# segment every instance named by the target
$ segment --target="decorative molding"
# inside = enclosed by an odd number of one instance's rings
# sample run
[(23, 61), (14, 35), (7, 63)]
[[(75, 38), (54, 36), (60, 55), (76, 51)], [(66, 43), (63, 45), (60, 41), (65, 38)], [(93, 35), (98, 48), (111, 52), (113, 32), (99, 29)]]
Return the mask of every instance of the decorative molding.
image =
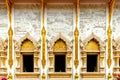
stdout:
[(57, 40), (61, 39), (66, 43), (67, 47), (67, 51), (72, 51), (72, 42), (68, 39), (61, 33), (60, 32), (57, 36), (56, 34), (56, 37), (54, 37), (49, 41), (48, 42), (48, 47), (49, 51), (53, 51), (53, 49), (54, 45)]
[(112, 43), (111, 39), (112, 41), (112, 34), (111, 23), (112, 19), (111, 21), (113, 12), (115, 0), (110, 0), (108, 4), (108, 10), (109, 8), (108, 12), (109, 10), (108, 17), (108, 27), (107, 31), (108, 41), (108, 57), (107, 62), (108, 68), (110, 68), (112, 63), (111, 55), (112, 51), (112, 46), (111, 41)]
[(20, 39), (19, 41), (15, 41), (15, 48), (16, 50), (20, 50), (21, 48), (21, 46), (24, 41), (24, 40), (28, 39), (29, 40), (34, 44), (35, 50), (39, 50), (40, 48), (40, 42), (38, 40), (38, 42), (27, 32), (25, 36)]
[(85, 40), (81, 41), (80, 42), (80, 47), (82, 50), (86, 50), (85, 49), (90, 40), (95, 39), (98, 43), (100, 47), (100, 50), (105, 50), (105, 42), (102, 41), (98, 36), (93, 33), (92, 34), (88, 36)]

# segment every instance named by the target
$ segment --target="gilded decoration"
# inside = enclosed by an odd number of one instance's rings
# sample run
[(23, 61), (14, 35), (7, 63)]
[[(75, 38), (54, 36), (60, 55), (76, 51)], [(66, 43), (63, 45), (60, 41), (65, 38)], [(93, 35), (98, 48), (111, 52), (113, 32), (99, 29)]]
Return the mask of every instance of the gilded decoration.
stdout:
[(80, 0), (75, 0), (77, 1), (75, 5), (76, 13), (76, 27), (74, 33), (75, 45), (75, 58), (74, 62), (75, 68), (77, 68), (79, 64), (78, 55), (78, 38), (79, 34), (78, 25), (78, 21), (79, 17), (78, 19), (79, 15), (79, 10)]
[(99, 50), (99, 46), (97, 42), (93, 39), (94, 40), (89, 41), (87, 45), (86, 50)]
[[(38, 64), (39, 59), (40, 49), (40, 41), (41, 40), (37, 41), (28, 33), (26, 33), (26, 35), (19, 40), (18, 41), (14, 41), (15, 46), (14, 44), (16, 55), (16, 64), (17, 62), (16, 68), (16, 72), (17, 74), (16, 75), (17, 77), (22, 76), (20, 77), (31, 75), (35, 77), (40, 77), (38, 75), (40, 74), (36, 73), (34, 75), (30, 74), (29, 73), (24, 75), (24, 74), (21, 73), (22, 71), (22, 66), (23, 68), (22, 64), (23, 66), (22, 62), (23, 64), (22, 59), (22, 54), (31, 54), (31, 52), (34, 56), (34, 72), (39, 72), (40, 68), (39, 70), (39, 64), (38, 66), (39, 62)], [(19, 73), (17, 73), (18, 71)]]
[[(88, 36), (85, 40), (81, 41), (80, 41), (81, 55), (82, 62), (82, 66), (81, 70), (82, 72), (81, 76), (84, 77), (93, 77), (97, 76), (100, 77), (104, 77), (105, 73), (105, 68), (101, 68), (104, 66), (103, 64), (105, 56), (104, 57), (105, 53), (105, 45), (103, 41), (98, 37), (94, 34), (92, 32), (92, 34)], [(92, 55), (97, 54), (98, 55), (97, 60), (98, 60), (97, 65), (98, 66), (97, 69), (97, 73), (92, 73), (88, 74), (87, 71), (87, 65), (86, 67), (87, 63), (87, 54), (91, 54)], [(98, 72), (101, 72), (103, 73), (100, 73), (98, 76)]]
[(61, 33), (58, 34), (58, 35), (54, 37), (49, 41), (48, 42), (48, 50), (51, 51), (53, 50), (55, 42), (60, 39), (61, 39), (66, 43), (67, 47), (66, 46), (67, 50), (67, 51), (71, 51), (72, 49), (72, 42), (68, 39)]
[[(72, 52), (72, 45), (71, 47), (72, 42), (70, 41), (68, 41), (70, 40), (65, 37), (64, 36), (64, 35), (60, 33), (55, 37), (54, 37), (49, 41), (48, 42), (48, 47), (49, 59), (50, 65), (48, 71), (49, 73), (49, 77), (54, 78), (63, 78), (63, 75), (65, 79), (66, 78), (69, 76), (69, 78), (71, 78), (72, 66), (71, 66)], [(53, 56), (56, 54), (65, 54), (66, 56), (66, 72), (64, 73), (58, 73), (54, 72), (54, 66), (55, 62), (54, 64), (55, 57)]]
[(112, 43), (111, 39), (112, 41), (112, 32), (111, 25), (112, 19), (111, 21), (113, 12), (115, 0), (110, 0), (108, 4), (108, 10), (109, 8), (108, 12), (109, 10), (108, 15), (108, 28), (107, 32), (108, 40), (108, 57), (107, 62), (108, 68), (110, 68), (112, 63), (111, 55), (112, 51), (111, 45), (112, 47), (111, 41)]
[(67, 50), (67, 47), (64, 41), (60, 39), (59, 40), (55, 42), (53, 50), (56, 51), (62, 50), (65, 51)]
[(29, 40), (26, 39), (25, 42), (24, 40), (21, 46), (21, 50), (23, 51), (27, 50), (32, 51), (34, 51), (34, 47), (33, 43)]
[(79, 42), (81, 42), (80, 45), (81, 49), (84, 50), (85, 50), (87, 45), (88, 45), (89, 41), (93, 39), (97, 41), (99, 45), (100, 49), (101, 50), (105, 50), (105, 41), (103, 41), (97, 36), (93, 33), (92, 34), (88, 36), (85, 40), (81, 41)]

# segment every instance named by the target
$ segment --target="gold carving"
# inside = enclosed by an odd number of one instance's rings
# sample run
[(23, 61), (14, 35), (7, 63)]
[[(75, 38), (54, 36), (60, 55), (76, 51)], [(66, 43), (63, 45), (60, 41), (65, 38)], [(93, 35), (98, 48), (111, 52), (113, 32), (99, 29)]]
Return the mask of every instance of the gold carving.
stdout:
[(46, 78), (45, 73), (42, 73), (42, 80), (45, 80)]
[(45, 56), (46, 58), (45, 54), (46, 48), (45, 50), (46, 38), (46, 31), (44, 25), (44, 10), (45, 12), (44, 8), (45, 10), (45, 5), (44, 0), (42, 0), (42, 27), (43, 25), (42, 32), (42, 63), (43, 69), (45, 67), (46, 63)]
[(21, 50), (24, 51), (25, 50), (34, 51), (34, 47), (33, 43), (29, 40), (27, 40), (29, 39), (25, 40), (21, 46)]
[(9, 37), (9, 65), (11, 69), (13, 64), (12, 53), (12, 39), (13, 35), (12, 24), (12, 8), (14, 1), (15, 0), (6, 0), (7, 7), (8, 13), (9, 18), (10, 26), (8, 33)]
[(74, 33), (75, 39), (75, 59), (74, 63), (76, 68), (77, 68), (79, 63), (78, 58), (78, 38), (79, 32), (77, 26)]
[(74, 62), (75, 68), (77, 68), (79, 64), (78, 55), (78, 38), (79, 34), (78, 25), (78, 19), (79, 15), (78, 17), (79, 11), (79, 3), (80, 5), (79, 0), (77, 0), (77, 2), (75, 6), (76, 6), (76, 27), (74, 32), (75, 42), (75, 61)]
[(110, 73), (108, 73), (108, 80), (112, 80), (112, 77)]
[(45, 55), (45, 50), (47, 49), (45, 49), (46, 37), (46, 31), (44, 26), (43, 25), (42, 34), (42, 64), (43, 68), (44, 68), (46, 64)]
[(99, 46), (97, 42), (95, 40), (91, 40), (87, 45), (86, 50), (99, 50)]
[(114, 7), (115, 1), (116, 0), (110, 0), (109, 5), (109, 14), (108, 21), (108, 25), (110, 25), (112, 17)]
[(12, 75), (13, 74), (9, 73), (8, 78), (8, 80), (12, 80)]
[(75, 73), (75, 80), (78, 80), (78, 73)]
[(107, 33), (108, 37), (108, 58), (107, 62), (109, 69), (110, 67), (112, 62), (111, 61), (111, 39), (112, 31), (110, 26), (109, 25)]
[(65, 50), (66, 52), (67, 48), (67, 47), (64, 41), (60, 39), (57, 41), (56, 42), (53, 49), (55, 51), (59, 50), (63, 50), (64, 51)]
[(108, 24), (108, 28), (107, 32), (108, 38), (108, 61), (107, 59), (108, 68), (110, 68), (112, 62), (111, 57), (111, 44), (112, 36), (111, 38), (112, 34), (111, 24), (110, 26), (111, 23), (111, 20), (113, 11), (113, 7), (114, 7), (115, 0), (110, 0), (109, 5), (109, 11)]

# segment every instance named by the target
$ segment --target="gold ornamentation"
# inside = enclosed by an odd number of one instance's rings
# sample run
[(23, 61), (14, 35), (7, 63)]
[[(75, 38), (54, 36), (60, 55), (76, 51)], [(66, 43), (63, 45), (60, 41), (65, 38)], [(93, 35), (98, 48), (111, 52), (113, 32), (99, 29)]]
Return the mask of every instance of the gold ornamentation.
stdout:
[(44, 17), (45, 5), (44, 0), (42, 0), (42, 27), (43, 25), (42, 32), (42, 63), (43, 69), (45, 67), (46, 63), (45, 57), (45, 53), (46, 49), (45, 50), (46, 38), (46, 31), (44, 25)]
[(12, 24), (12, 8), (14, 1), (15, 0), (6, 0), (7, 7), (8, 13), (9, 18), (10, 26), (8, 33), (9, 37), (9, 65), (11, 69), (13, 64), (12, 53), (12, 39), (13, 35)]
[(110, 0), (109, 5), (109, 11), (108, 24), (108, 28), (107, 32), (108, 38), (108, 61), (107, 59), (108, 68), (110, 68), (112, 62), (111, 57), (111, 44), (112, 36), (111, 38), (112, 34), (111, 24), (110, 26), (111, 23), (111, 20), (113, 11), (113, 7), (114, 7), (115, 0)]
[(112, 80), (112, 77), (110, 73), (108, 73), (108, 80)]
[(74, 33), (75, 39), (75, 59), (74, 63), (76, 68), (77, 68), (79, 64), (78, 57), (78, 38), (79, 32), (77, 26)]
[(42, 80), (45, 80), (46, 78), (45, 73), (42, 73)]
[(114, 7), (115, 1), (116, 0), (110, 0), (109, 5), (109, 11), (108, 24), (110, 25), (112, 17)]
[(76, 27), (74, 32), (75, 42), (75, 61), (74, 62), (75, 68), (77, 68), (79, 64), (78, 55), (78, 38), (79, 34), (78, 25), (78, 20), (79, 8), (79, 3), (80, 5), (79, 0), (77, 0), (77, 2), (75, 6), (76, 6)]
[(78, 73), (75, 73), (75, 80), (78, 80)]
[(8, 78), (8, 80), (12, 80), (12, 75), (13, 74), (9, 73)]
[(33, 43), (29, 40), (27, 40), (23, 41), (23, 44), (21, 46), (21, 50), (24, 51), (25, 50), (34, 51), (34, 47)]
[(45, 55), (45, 50), (47, 49), (45, 49), (46, 37), (46, 31), (44, 26), (43, 25), (42, 34), (42, 64), (43, 68), (44, 68), (46, 64)]
[(89, 41), (86, 47), (86, 50), (99, 50), (99, 46), (97, 42), (94, 40), (90, 40), (92, 41)]
[(63, 50), (64, 51), (65, 50), (66, 52), (67, 48), (67, 47), (64, 41), (60, 39), (57, 41), (56, 42), (53, 49), (54, 51)]

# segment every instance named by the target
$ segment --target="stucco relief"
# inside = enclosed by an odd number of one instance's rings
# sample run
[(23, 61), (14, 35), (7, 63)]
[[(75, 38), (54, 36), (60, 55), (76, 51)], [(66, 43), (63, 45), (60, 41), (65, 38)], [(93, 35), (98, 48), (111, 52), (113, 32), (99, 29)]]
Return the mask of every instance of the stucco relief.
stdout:
[(33, 37), (37, 39), (36, 40), (40, 39), (40, 35), (39, 37), (40, 33), (40, 31), (41, 27), (40, 29), (41, 20), (40, 19), (41, 14), (40, 10), (41, 12), (40, 8), (41, 10), (40, 4), (15, 4), (14, 17), (14, 23), (15, 21), (14, 26), (15, 38), (18, 40), (26, 34), (26, 32), (29, 32), (31, 36), (35, 36)]
[(53, 36), (54, 38), (57, 34), (61, 33), (67, 36), (68, 36), (69, 39), (71, 39), (73, 35), (73, 19), (74, 21), (73, 16), (73, 10), (74, 12), (73, 8), (74, 8), (72, 4), (66, 4), (68, 5), (64, 4), (54, 4), (56, 5), (52, 4), (53, 5), (48, 4), (47, 7), (47, 12), (46, 10), (47, 14), (47, 37), (49, 41)]
[(8, 23), (7, 10), (6, 4), (0, 4), (0, 36), (2, 36), (2, 38), (6, 39), (7, 37)]
[(80, 23), (79, 21), (80, 25), (80, 29), (79, 27), (80, 31), (80, 36), (82, 40), (83, 40), (88, 37), (89, 34), (93, 33), (99, 36), (97, 37), (101, 37), (102, 40), (106, 39), (105, 38), (106, 24), (106, 5), (104, 4), (98, 4), (100, 5), (96, 4), (81, 4), (80, 7)]
[(120, 11), (120, 3), (116, 3), (114, 7), (113, 18), (113, 22), (112, 26), (113, 28), (113, 38), (116, 39), (120, 36), (120, 24), (119, 26), (120, 20), (120, 13), (119, 15)]

